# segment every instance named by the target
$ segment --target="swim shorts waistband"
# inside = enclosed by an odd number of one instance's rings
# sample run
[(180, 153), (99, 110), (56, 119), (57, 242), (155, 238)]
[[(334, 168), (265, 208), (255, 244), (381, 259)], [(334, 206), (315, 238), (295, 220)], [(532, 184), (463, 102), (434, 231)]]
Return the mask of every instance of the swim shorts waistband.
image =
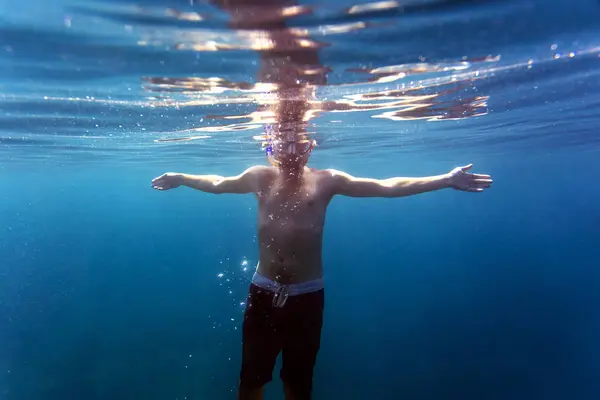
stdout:
[(288, 296), (294, 296), (318, 291), (324, 288), (323, 278), (321, 278), (310, 281), (295, 284), (285, 285), (275, 282), (255, 272), (252, 278), (252, 283), (261, 288), (276, 293), (283, 287), (287, 288)]

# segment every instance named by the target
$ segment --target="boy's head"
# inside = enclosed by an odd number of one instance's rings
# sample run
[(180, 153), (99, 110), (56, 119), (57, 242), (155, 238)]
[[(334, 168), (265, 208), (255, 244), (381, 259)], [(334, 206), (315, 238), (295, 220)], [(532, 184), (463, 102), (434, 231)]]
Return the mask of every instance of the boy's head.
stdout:
[(310, 154), (316, 143), (314, 140), (308, 138), (306, 134), (287, 133), (275, 133), (271, 127), (265, 127), (266, 138), (265, 149), (268, 160), (273, 165), (281, 168), (290, 169), (302, 168), (307, 164)]

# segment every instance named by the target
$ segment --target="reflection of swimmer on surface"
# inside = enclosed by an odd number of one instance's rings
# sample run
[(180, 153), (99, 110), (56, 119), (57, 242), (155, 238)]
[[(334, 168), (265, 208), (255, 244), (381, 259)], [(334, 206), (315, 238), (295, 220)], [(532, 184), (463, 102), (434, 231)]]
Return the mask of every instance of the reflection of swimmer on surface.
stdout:
[[(292, 31), (283, 28), (282, 2), (270, 1), (260, 20), (254, 21), (243, 10), (243, 2), (223, 1), (219, 6), (237, 16), (244, 29), (263, 29), (260, 33), (272, 46), (261, 52), (260, 81), (274, 84), (275, 89), (270, 101), (259, 105), (258, 109), (265, 114), (264, 146), (270, 166), (253, 166), (237, 176), (193, 175), (182, 173), (166, 173), (152, 180), (152, 187), (162, 191), (184, 186), (210, 193), (254, 194), (258, 201), (259, 262), (251, 283), (244, 317), (242, 361), (238, 399), (261, 399), (264, 385), (272, 380), (272, 371), (279, 352), (283, 352), (283, 364), (280, 375), (284, 383), (286, 399), (310, 399), (312, 390), (313, 370), (319, 349), (324, 305), (324, 294), (322, 260), (322, 243), (326, 209), (334, 196), (367, 197), (402, 197), (449, 188), (470, 192), (481, 192), (493, 184), (489, 176), (469, 173), (471, 165), (456, 168), (445, 174), (419, 178), (398, 177), (385, 179), (358, 178), (341, 171), (312, 169), (307, 164), (315, 144), (305, 129), (312, 115), (309, 103), (316, 85), (326, 84), (325, 68), (319, 63), (316, 49), (290, 46), (297, 38)], [(276, 43), (285, 44), (281, 50)]]

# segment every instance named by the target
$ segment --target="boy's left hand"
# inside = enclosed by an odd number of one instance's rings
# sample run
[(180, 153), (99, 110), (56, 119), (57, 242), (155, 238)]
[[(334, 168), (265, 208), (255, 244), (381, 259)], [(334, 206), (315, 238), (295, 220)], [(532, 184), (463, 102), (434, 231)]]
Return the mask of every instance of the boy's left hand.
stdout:
[(485, 189), (490, 188), (493, 181), (489, 175), (468, 173), (467, 171), (471, 169), (473, 165), (470, 164), (465, 166), (453, 169), (449, 174), (449, 186), (457, 190), (472, 192), (481, 192)]

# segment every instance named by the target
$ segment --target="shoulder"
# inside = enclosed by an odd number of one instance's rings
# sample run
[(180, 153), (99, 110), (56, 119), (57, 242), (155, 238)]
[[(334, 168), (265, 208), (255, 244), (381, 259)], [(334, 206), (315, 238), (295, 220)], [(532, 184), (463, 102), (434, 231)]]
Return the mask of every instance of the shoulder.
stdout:
[(324, 186), (329, 188), (335, 192), (340, 187), (351, 180), (352, 176), (345, 172), (339, 170), (333, 169), (326, 169), (322, 170), (315, 171), (315, 173)]
[(326, 169), (319, 171), (319, 172), (323, 178), (329, 182), (336, 183), (341, 183), (349, 180), (352, 179), (352, 176), (346, 172), (334, 169)]
[(247, 168), (243, 173), (244, 175), (261, 176), (265, 176), (272, 175), (276, 173), (276, 169), (273, 167), (261, 165), (257, 165)]
[(253, 182), (253, 186), (256, 191), (261, 190), (265, 187), (269, 185), (277, 174), (277, 169), (273, 167), (261, 165), (256, 165), (246, 169), (241, 175), (243, 179), (248, 179)]
[(325, 169), (327, 170), (323, 170), (326, 174), (332, 178), (336, 179), (343, 178), (347, 178), (351, 176), (347, 173), (346, 172), (334, 169)]

